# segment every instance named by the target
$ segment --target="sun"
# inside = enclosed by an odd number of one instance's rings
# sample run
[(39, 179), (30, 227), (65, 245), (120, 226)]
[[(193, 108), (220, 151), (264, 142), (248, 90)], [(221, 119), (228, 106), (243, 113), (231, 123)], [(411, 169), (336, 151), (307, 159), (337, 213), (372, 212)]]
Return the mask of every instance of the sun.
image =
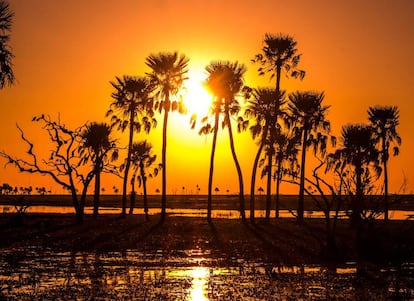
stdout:
[(194, 113), (198, 117), (203, 117), (207, 115), (211, 106), (212, 100), (212, 96), (208, 92), (203, 85), (207, 76), (202, 71), (196, 70), (190, 70), (188, 76), (190, 78), (186, 81), (184, 91), (184, 101), (188, 109), (189, 114), (193, 115)]

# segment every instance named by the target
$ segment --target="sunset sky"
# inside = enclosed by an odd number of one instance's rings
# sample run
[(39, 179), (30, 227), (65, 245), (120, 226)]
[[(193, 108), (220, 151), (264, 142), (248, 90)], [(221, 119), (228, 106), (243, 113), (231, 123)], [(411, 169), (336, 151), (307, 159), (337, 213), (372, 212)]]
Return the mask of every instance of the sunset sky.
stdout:
[[(16, 85), (0, 90), (0, 149), (14, 155), (23, 155), (25, 150), (15, 126), (17, 122), (35, 142), (36, 149), (45, 152), (44, 132), (29, 120), (35, 115), (45, 113), (56, 119), (59, 113), (63, 123), (74, 128), (88, 121), (110, 121), (104, 117), (110, 103), (113, 89), (109, 82), (122, 75), (142, 75), (150, 70), (144, 65), (148, 54), (175, 50), (190, 57), (190, 76), (201, 80), (205, 74), (204, 67), (214, 60), (236, 60), (247, 65), (245, 83), (252, 87), (275, 85), (268, 77), (257, 77), (257, 66), (250, 61), (261, 49), (265, 33), (284, 33), (292, 35), (298, 43), (297, 47), (302, 56), (300, 67), (307, 72), (304, 81), (282, 78), (281, 87), (289, 92), (297, 90), (325, 91), (325, 103), (331, 105), (328, 117), (331, 121), (333, 135), (340, 136), (341, 126), (347, 123), (367, 122), (367, 107), (375, 105), (397, 105), (400, 110), (400, 125), (398, 129), (403, 142), (400, 155), (390, 159), (390, 192), (412, 192), (414, 188), (414, 143), (413, 138), (414, 112), (414, 0), (346, 0), (300, 0), (293, 1), (259, 0), (252, 1), (220, 0), (121, 0), (117, 1), (79, 0), (11, 0), (9, 5), (15, 14), (11, 37)], [(187, 192), (195, 192), (197, 184), (206, 193), (212, 137), (199, 136), (189, 125), (189, 116), (172, 114), (169, 122), (167, 193), (181, 193), (183, 185)], [(214, 182), (222, 191), (238, 192), (237, 178), (226, 134), (219, 131)], [(246, 193), (248, 193), (252, 167), (256, 146), (247, 133), (236, 134), (236, 150), (242, 165)], [(52, 187), (53, 192), (61, 192), (52, 182), (43, 177), (18, 174), (12, 166), (5, 168), (0, 160), (0, 183)], [(149, 135), (136, 135), (136, 140), (148, 139), (154, 146), (154, 150), (161, 158), (161, 117), (158, 128)], [(112, 186), (122, 187), (122, 181), (112, 176), (103, 178), (103, 185), (109, 193)], [(161, 176), (148, 182), (150, 194), (161, 187)], [(298, 187), (282, 188), (282, 193), (297, 193)], [(405, 176), (407, 180), (406, 191), (399, 191)], [(117, 133), (123, 146), (127, 140)], [(306, 170), (312, 170), (311, 161)]]

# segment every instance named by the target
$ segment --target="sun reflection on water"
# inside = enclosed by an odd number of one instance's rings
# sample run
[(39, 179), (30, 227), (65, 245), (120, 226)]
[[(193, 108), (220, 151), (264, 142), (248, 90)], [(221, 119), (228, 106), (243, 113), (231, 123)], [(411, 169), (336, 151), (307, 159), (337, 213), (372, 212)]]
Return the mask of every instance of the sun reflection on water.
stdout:
[(191, 286), (190, 290), (189, 301), (205, 301), (209, 300), (207, 297), (207, 285), (209, 277), (209, 270), (206, 268), (200, 267), (196, 267), (198, 268), (194, 268), (191, 272), (191, 276), (193, 277)]

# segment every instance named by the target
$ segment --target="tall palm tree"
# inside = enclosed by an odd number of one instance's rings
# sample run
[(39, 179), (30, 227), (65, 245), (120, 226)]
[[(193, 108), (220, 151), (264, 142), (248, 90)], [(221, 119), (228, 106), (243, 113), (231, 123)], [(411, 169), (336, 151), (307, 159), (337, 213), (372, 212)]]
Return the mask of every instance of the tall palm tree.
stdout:
[[(278, 130), (277, 121), (278, 116), (282, 114), (281, 108), (285, 103), (284, 96), (284, 92), (279, 94), (275, 89), (267, 88), (259, 88), (252, 91), (253, 100), (249, 101), (248, 105), (245, 111), (245, 117), (255, 119), (255, 124), (249, 127), (253, 138), (254, 139), (259, 138), (259, 146), (254, 161), (252, 171), (250, 195), (250, 220), (254, 223), (254, 203), (255, 185), (257, 169), (258, 165), (263, 149), (266, 144), (268, 145), (274, 134), (274, 129)], [(267, 171), (268, 179), (267, 184), (266, 207), (266, 217), (269, 217), (270, 213), (271, 193), (271, 174)], [(272, 163), (273, 147), (268, 147), (267, 155), (268, 157), (268, 167), (269, 169)], [(272, 127), (273, 131), (269, 131)]]
[(153, 98), (151, 97), (154, 87), (150, 81), (146, 77), (123, 76), (122, 78), (116, 77), (116, 81), (110, 83), (116, 90), (111, 94), (113, 101), (110, 106), (110, 110), (107, 112), (107, 116), (111, 116), (112, 126), (116, 126), (118, 130), (123, 131), (128, 130), (128, 149), (126, 161), (123, 172), (124, 170), (122, 197), (122, 217), (126, 217), (127, 189), (128, 178), (131, 162), (132, 148), (134, 133), (143, 130), (148, 133), (152, 127), (156, 127), (156, 122), (153, 109), (154, 105)]
[(388, 221), (388, 203), (389, 205), (388, 196), (388, 173), (387, 164), (389, 157), (389, 148), (392, 143), (396, 144), (393, 149), (394, 156), (398, 155), (399, 151), (399, 146), (401, 143), (401, 139), (396, 129), (399, 124), (399, 109), (395, 106), (377, 106), (373, 107), (369, 107), (368, 112), (370, 122), (374, 132), (374, 137), (380, 146), (381, 161), (383, 165), (384, 177), (384, 219)]
[[(262, 66), (258, 69), (259, 75), (264, 75), (270, 73), (271, 77), (276, 79), (275, 89), (278, 96), (277, 99), (281, 96), (280, 81), (282, 72), (285, 72), (286, 76), (290, 77), (303, 79), (306, 72), (297, 68), (300, 61), (301, 55), (297, 53), (297, 43), (291, 36), (280, 33), (275, 35), (266, 32), (264, 40), (264, 45), (260, 54), (256, 55), (253, 61), (260, 64)], [(269, 126), (268, 130), (272, 133), (268, 142), (268, 157), (267, 172), (268, 176), (267, 181), (267, 204), (266, 217), (268, 218), (270, 214), (271, 183), (272, 173), (272, 152), (275, 141), (274, 140), (277, 133), (276, 124), (277, 114), (273, 123), (274, 126)]]
[[(236, 116), (241, 109), (236, 97), (242, 91), (243, 85), (243, 76), (246, 71), (245, 66), (236, 62), (232, 63), (227, 61), (212, 62), (206, 68), (208, 75), (206, 81), (206, 85), (213, 97), (212, 112), (214, 116), (214, 125), (207, 123), (201, 128), (200, 132), (205, 134), (213, 132), (213, 136), (212, 149), (210, 159), (210, 166), (208, 190), (208, 208), (207, 217), (209, 222), (211, 222), (212, 185), (214, 165), (214, 159), (217, 135), (219, 126), (219, 116), (223, 115), (222, 127), (227, 127), (229, 136), (231, 153), (236, 167), (239, 183), (239, 202), (241, 219), (245, 220), (244, 195), (244, 188), (241, 168), (236, 155), (231, 120), (231, 116)], [(204, 118), (205, 122), (209, 118)]]
[(14, 56), (12, 53), (8, 44), (10, 40), (10, 34), (14, 13), (10, 10), (9, 5), (6, 1), (0, 0), (0, 89), (3, 89), (5, 86), (13, 84), (15, 79), (14, 74), (12, 68), (12, 60)]
[(354, 167), (355, 181), (355, 198), (352, 199), (352, 215), (351, 219), (354, 225), (358, 225), (361, 219), (364, 197), (364, 192), (363, 175), (369, 165), (373, 164), (378, 176), (380, 172), (380, 169), (378, 163), (378, 152), (375, 147), (376, 141), (373, 136), (373, 128), (370, 126), (362, 124), (350, 124), (342, 127), (341, 136), (342, 148), (338, 149), (331, 158), (334, 164), (350, 165)]
[[(147, 221), (149, 220), (148, 209), (147, 192), (147, 188), (146, 184), (148, 176), (152, 178), (152, 173), (147, 174), (147, 169), (152, 166), (156, 159), (156, 155), (152, 153), (152, 145), (146, 141), (142, 141), (133, 144), (132, 149), (132, 154), (131, 159), (133, 166), (133, 175), (131, 179), (131, 204), (129, 214), (132, 214), (135, 203), (135, 179), (137, 179), (139, 188), (142, 184), (143, 189), (144, 207), (145, 217)], [(158, 168), (154, 168), (154, 175), (158, 175)]]
[[(104, 160), (110, 150), (114, 150), (115, 146), (114, 140), (110, 139), (111, 132), (111, 128), (109, 124), (93, 122), (88, 124), (85, 129), (81, 134), (83, 141), (83, 147), (89, 148), (92, 152), (91, 156), (94, 163), (95, 185), (94, 196), (93, 205), (94, 203), (93, 214), (94, 216), (98, 216), (99, 205), (100, 187), (100, 176), (102, 171), (104, 167)], [(111, 161), (117, 159), (117, 153), (116, 151), (112, 153)]]
[(187, 78), (186, 75), (188, 72), (188, 65), (189, 59), (184, 55), (180, 55), (176, 52), (170, 53), (161, 52), (161, 53), (149, 55), (146, 60), (146, 65), (151, 68), (151, 73), (148, 74), (152, 83), (156, 86), (156, 95), (157, 99), (156, 106), (160, 113), (164, 112), (163, 121), (162, 144), (162, 188), (161, 221), (165, 221), (166, 211), (166, 174), (167, 170), (166, 165), (167, 139), (167, 129), (169, 112), (177, 110), (181, 113), (185, 113), (185, 107), (182, 101), (172, 101), (172, 98), (178, 94), (184, 82)]
[(328, 138), (327, 134), (330, 132), (330, 123), (326, 118), (326, 113), (329, 107), (321, 104), (324, 98), (324, 93), (312, 92), (301, 92), (297, 91), (289, 95), (289, 101), (288, 105), (290, 113), (290, 117), (294, 122), (296, 131), (301, 138), (301, 146), (300, 183), (297, 216), (297, 223), (303, 223), (304, 209), (304, 193), (305, 175), (306, 153), (309, 146), (313, 146), (315, 153), (319, 151), (323, 155), (326, 150)]

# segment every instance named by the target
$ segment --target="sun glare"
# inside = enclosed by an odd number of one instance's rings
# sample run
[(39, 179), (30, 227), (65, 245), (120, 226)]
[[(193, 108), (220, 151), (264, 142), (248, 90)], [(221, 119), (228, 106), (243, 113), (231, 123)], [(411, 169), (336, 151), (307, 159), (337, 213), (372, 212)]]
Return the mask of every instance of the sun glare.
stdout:
[(184, 100), (186, 105), (188, 109), (189, 114), (195, 114), (199, 117), (203, 117), (207, 115), (209, 111), (212, 101), (212, 97), (204, 87), (203, 84), (205, 80), (207, 75), (200, 71), (193, 71), (189, 70), (189, 78), (185, 84)]

